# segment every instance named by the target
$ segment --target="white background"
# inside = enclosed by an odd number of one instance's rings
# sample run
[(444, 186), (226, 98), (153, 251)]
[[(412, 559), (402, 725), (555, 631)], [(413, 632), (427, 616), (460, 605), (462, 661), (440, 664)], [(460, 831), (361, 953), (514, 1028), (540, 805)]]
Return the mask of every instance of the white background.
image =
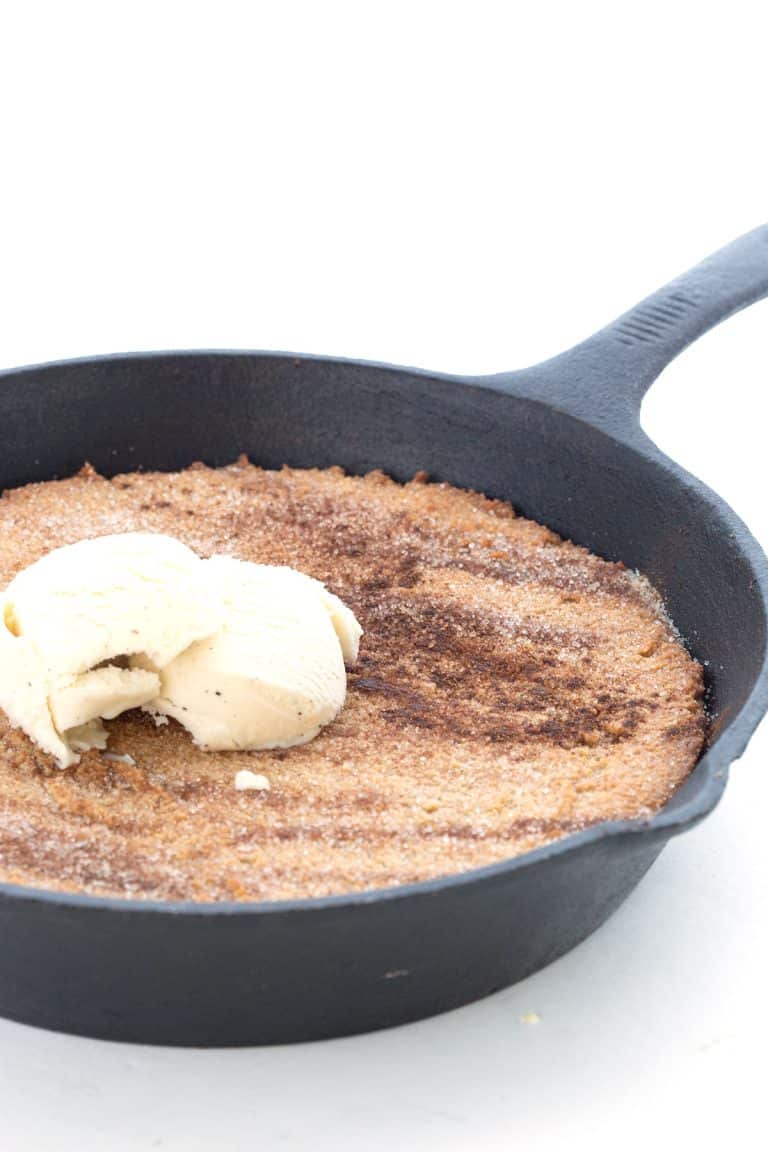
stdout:
[[(767, 218), (765, 38), (756, 22), (759, 4), (333, 3), (217, 3), (2, 3), (0, 18), (0, 366), (101, 352), (166, 347), (262, 347), (358, 356), (461, 372), (485, 372), (525, 365), (564, 349), (715, 248)], [(592, 1148), (762, 1146), (768, 943), (767, 730), (763, 728), (737, 766), (721, 808), (698, 830), (672, 843), (625, 907), (585, 945), (537, 976), (476, 1006), (390, 1033), (309, 1046), (218, 1052), (151, 1049), (73, 1039), (0, 1021), (0, 1140), (4, 1149), (410, 1149)], [(645, 426), (664, 448), (720, 491), (768, 544), (764, 394), (768, 376), (768, 306), (758, 305), (704, 338), (665, 373), (645, 405)]]

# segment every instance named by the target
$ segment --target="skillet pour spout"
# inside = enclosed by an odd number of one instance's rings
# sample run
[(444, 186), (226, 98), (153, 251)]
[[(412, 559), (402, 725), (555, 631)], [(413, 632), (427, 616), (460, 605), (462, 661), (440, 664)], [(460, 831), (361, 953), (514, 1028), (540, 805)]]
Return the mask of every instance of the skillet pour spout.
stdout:
[(768, 293), (768, 225), (737, 240), (575, 348), (531, 369), (482, 377), (452, 376), (370, 363), (264, 352), (163, 352), (84, 359), (0, 373), (0, 424), (5, 436), (0, 479), (4, 488), (75, 472), (87, 458), (105, 475), (136, 468), (176, 470), (198, 459), (218, 466), (244, 452), (263, 467), (341, 465), (353, 473), (379, 468), (402, 480), (423, 469), (436, 478), (509, 500), (523, 512), (596, 553), (645, 572), (658, 589), (689, 648), (707, 667), (713, 739), (693, 772), (664, 808), (648, 820), (602, 824), (500, 864), (415, 885), (279, 903), (202, 903), (120, 900), (0, 884), (0, 1014), (31, 1024), (115, 1040), (198, 1046), (282, 1043), (333, 1037), (400, 1024), (462, 1005), (525, 977), (571, 949), (601, 924), (637, 884), (669, 838), (707, 815), (722, 794), (730, 763), (741, 754), (768, 705), (768, 564), (748, 530), (722, 500), (661, 453), (639, 427), (641, 396), (669, 362), (703, 332)]

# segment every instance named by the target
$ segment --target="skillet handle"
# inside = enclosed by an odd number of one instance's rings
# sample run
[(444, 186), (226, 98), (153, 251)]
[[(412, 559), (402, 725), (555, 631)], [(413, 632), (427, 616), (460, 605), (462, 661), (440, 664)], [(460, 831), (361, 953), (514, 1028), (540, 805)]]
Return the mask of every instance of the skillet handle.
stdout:
[(536, 397), (587, 420), (624, 439), (640, 432), (639, 415), (642, 397), (663, 369), (699, 336), (738, 311), (768, 295), (768, 225), (763, 225), (729, 244), (634, 307), (581, 344), (532, 369), (491, 378), (491, 383), (511, 392)]

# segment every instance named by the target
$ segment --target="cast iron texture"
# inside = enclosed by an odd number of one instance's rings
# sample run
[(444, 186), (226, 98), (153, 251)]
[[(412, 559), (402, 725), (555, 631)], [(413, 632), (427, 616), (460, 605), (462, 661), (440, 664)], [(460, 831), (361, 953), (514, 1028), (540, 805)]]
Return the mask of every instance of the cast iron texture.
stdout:
[(480, 378), (450, 377), (374, 364), (261, 353), (162, 353), (86, 360), (11, 371), (0, 378), (0, 422), (5, 440), (0, 482), (5, 487), (72, 473), (88, 458), (102, 471), (180, 468), (197, 459), (223, 465), (243, 451), (265, 467), (341, 464), (354, 473), (380, 467), (402, 480), (425, 468), (433, 477), (509, 499), (522, 511), (600, 554), (642, 569), (656, 583), (696, 657), (707, 660), (717, 739), (671, 802), (651, 820), (604, 824), (511, 861), (417, 885), (325, 899), (256, 904), (158, 903), (102, 899), (0, 885), (0, 1012), (17, 1020), (92, 1036), (177, 1045), (242, 1045), (308, 1040), (386, 1027), (456, 1007), (518, 980), (563, 954), (594, 930), (628, 894), (669, 839), (707, 815), (723, 791), (730, 762), (741, 754), (768, 703), (766, 652), (767, 569), (764, 557), (740, 520), (720, 499), (662, 455), (639, 429), (641, 395), (671, 358), (711, 326), (768, 292), (768, 228), (761, 228), (731, 245), (569, 353), (523, 372)]

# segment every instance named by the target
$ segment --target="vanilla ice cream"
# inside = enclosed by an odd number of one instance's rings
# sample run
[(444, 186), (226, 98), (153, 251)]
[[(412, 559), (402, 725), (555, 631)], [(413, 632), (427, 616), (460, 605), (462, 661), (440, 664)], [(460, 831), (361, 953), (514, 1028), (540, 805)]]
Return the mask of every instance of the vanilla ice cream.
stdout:
[(188, 729), (197, 744), (211, 750), (287, 747), (310, 740), (340, 712), (346, 694), (346, 664), (355, 661), (362, 629), (350, 609), (319, 582), (290, 568), (259, 565), (219, 555), (204, 561), (176, 539), (158, 534), (130, 533), (87, 540), (52, 551), (16, 576), (0, 596), (0, 708), (63, 768), (77, 761), (80, 751), (106, 747), (107, 734), (101, 721), (142, 705), (159, 720), (170, 715)]

